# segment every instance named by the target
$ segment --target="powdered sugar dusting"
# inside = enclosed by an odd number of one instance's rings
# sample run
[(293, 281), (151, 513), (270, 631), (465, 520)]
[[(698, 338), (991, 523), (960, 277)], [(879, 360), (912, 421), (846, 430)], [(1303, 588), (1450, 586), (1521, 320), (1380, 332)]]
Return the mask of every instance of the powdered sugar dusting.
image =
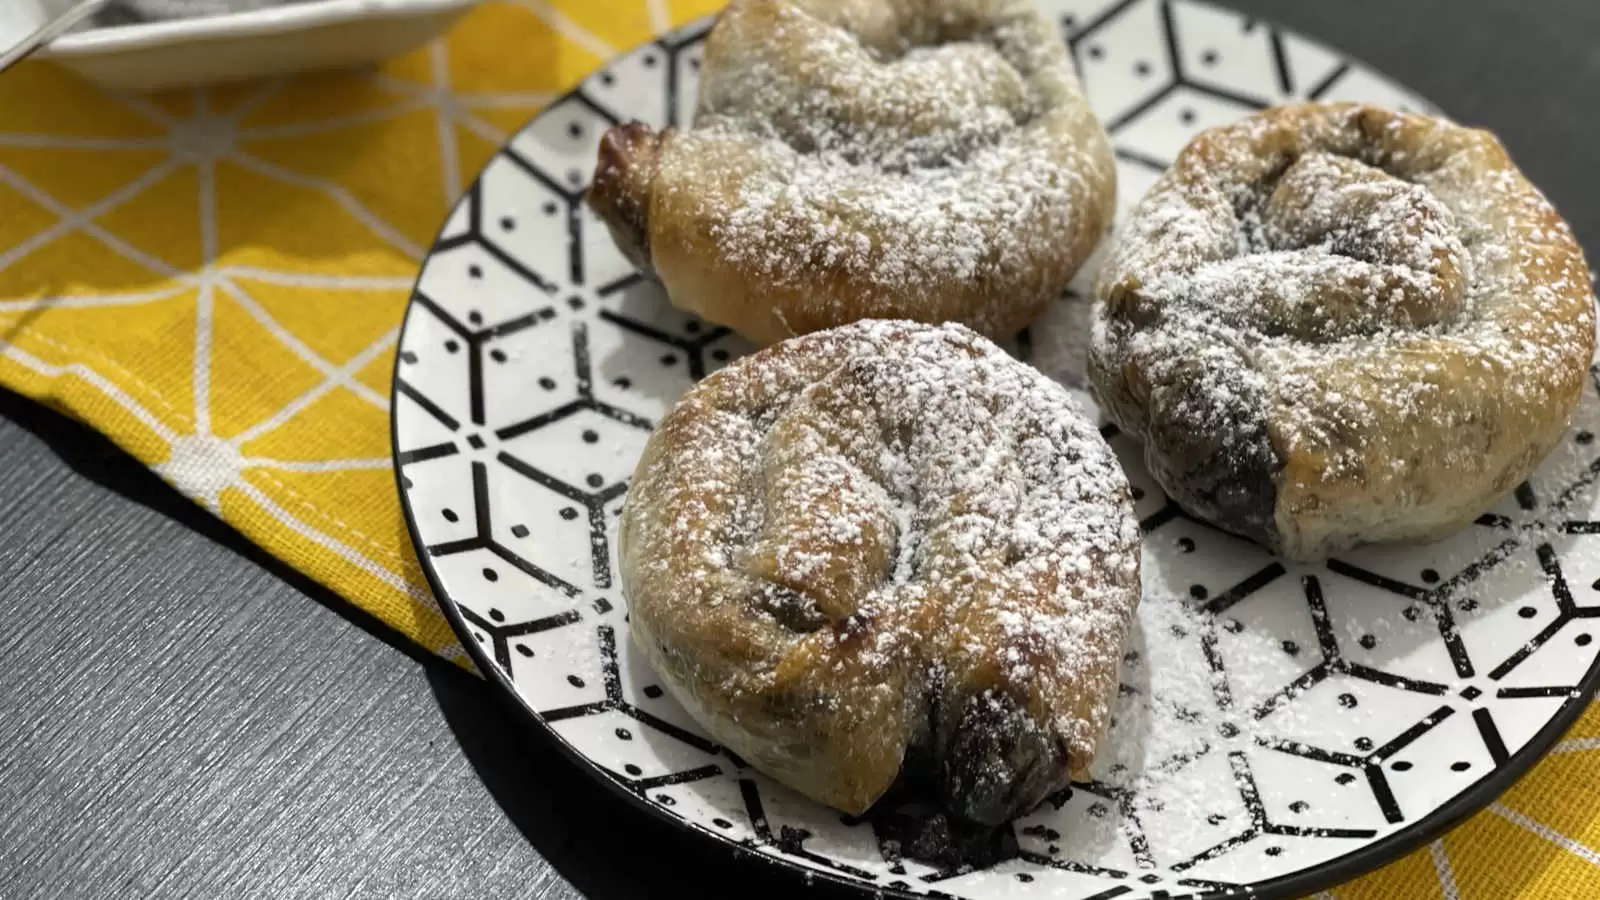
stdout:
[[(1250, 885), (1297, 872), (1310, 877), (1355, 849), (1383, 852), (1387, 836), (1408, 830), (1485, 778), (1500, 784), (1511, 772), (1491, 758), (1472, 713), (1489, 711), (1515, 761), (1547, 736), (1566, 696), (1495, 698), (1500, 687), (1571, 687), (1594, 659), (1592, 617), (1555, 627), (1568, 596), (1544, 575), (1557, 562), (1580, 613), (1594, 605), (1598, 535), (1577, 533), (1568, 521), (1596, 519), (1592, 495), (1547, 507), (1579, 476), (1592, 479), (1599, 409), (1591, 389), (1585, 416), (1530, 481), (1535, 509), (1520, 491), (1449, 545), (1341, 554), (1338, 559), (1405, 585), (1388, 590), (1319, 568), (1294, 568), (1221, 613), (1208, 631), (1204, 612), (1271, 559), (1172, 512), (1140, 461), (1137, 441), (1114, 436), (1148, 532), (1143, 547), (1146, 590), (1121, 678), (1135, 692), (1118, 696), (1090, 783), (1061, 792), (1003, 832), (999, 855), (964, 873), (925, 841), (895, 839), (894, 823), (923, 813), (889, 801), (866, 820), (847, 819), (798, 797), (697, 738), (707, 738), (675, 703), (626, 631), (613, 528), (622, 502), (601, 488), (590, 511), (475, 452), (404, 465), (419, 547), (472, 535), (475, 462), (488, 462), (489, 516), (501, 548), (583, 589), (570, 603), (483, 549), (423, 556), (444, 589), (439, 602), (468, 619), (462, 635), (486, 673), (498, 663), (527, 707), (568, 744), (699, 838), (716, 833), (817, 878), (842, 875), (872, 890), (894, 884), (956, 897), (1090, 897), (1122, 889), (1127, 897), (1191, 895), (1215, 880), (1244, 896)], [(509, 358), (485, 370), (486, 426), (497, 429), (552, 409), (571, 410), (573, 368), (603, 406), (657, 423), (701, 362), (715, 370), (743, 348), (669, 306), (652, 285), (640, 284), (497, 342)], [(1320, 662), (1298, 582), (1304, 573), (1321, 576), (1333, 632), (1346, 660), (1401, 679), (1393, 686), (1335, 675), (1279, 706), (1240, 742), (1218, 730), (1237, 715), (1201, 705), (1214, 688), (1202, 640), (1213, 633), (1232, 695), (1247, 707), (1283, 689)], [(612, 483), (637, 459), (647, 432), (599, 429), (599, 443), (579, 441), (581, 411), (510, 443), (504, 450), (575, 488), (594, 470)], [(662, 96), (682, 95), (699, 51), (697, 34), (647, 46), (584, 91), (608, 109), (659, 115)], [(1115, 114), (1138, 103), (1152, 81), (1132, 78), (1124, 48), (1146, 45), (1158, 70), (1165, 51), (1159, 2), (1118, 6), (1116, 39), (1101, 61), (1084, 59), (1101, 109)], [(591, 252), (591, 228), (577, 244), (557, 240), (528, 244), (530, 268), (556, 278), (580, 261), (591, 287), (623, 275), (621, 263)], [(412, 371), (414, 386), (458, 419), (467, 416), (468, 354), (435, 354), (455, 366)], [(1176, 0), (1171, 6), (1179, 48), (1206, 47), (1215, 36), (1237, 37), (1239, 19)], [(1449, 584), (1497, 541), (1526, 534), (1527, 546), (1436, 608), (1407, 595)], [(518, 148), (536, 167), (559, 176), (573, 157), (564, 122), (548, 117)], [(432, 271), (430, 297), (462, 322), (482, 299), (460, 266), (446, 259)], [(1053, 375), (1082, 371), (1081, 343), (1047, 340), (1035, 321), (1026, 359)], [(441, 440), (439, 425), (414, 403), (396, 409), (397, 450), (427, 447)], [(1256, 69), (1271, 81), (1270, 41), (1221, 43), (1225, 75)], [(1446, 702), (1457, 712), (1399, 752), (1369, 761), (1354, 742), (1367, 736), (1377, 752)], [(1118, 145), (1152, 158), (1170, 159), (1169, 128), (1122, 131)], [(1309, 752), (1351, 753), (1364, 761), (1321, 762), (1253, 742), (1257, 734), (1303, 739)], [(1354, 64), (1340, 87), (1426, 107)], [(1441, 636), (1451, 613), (1478, 675), (1459, 678)], [(1069, 306), (1053, 338), (1088, 335), (1087, 302)], [(1378, 804), (1367, 768), (1382, 768), (1402, 817), (1392, 820)], [(583, 615), (570, 625), (523, 634), (563, 603)], [(896, 547), (896, 581), (911, 577), (915, 546)], [(1515, 653), (1527, 659), (1498, 684), (1486, 675)], [(1119, 167), (1135, 187), (1155, 177), (1129, 160)], [(495, 222), (496, 190), (476, 199), (486, 224)], [(1187, 765), (1163, 765), (1175, 752), (1210, 745)], [(897, 533), (909, 532), (910, 505), (893, 503)], [(554, 394), (527, 387), (548, 374), (559, 384)], [(447, 529), (438, 511), (445, 507), (467, 514)], [(1253, 779), (1242, 781), (1233, 756), (1242, 753)], [(425, 352), (431, 338), (419, 333), (406, 346)], [(886, 451), (881, 466), (905, 465), (902, 455)], [(533, 525), (526, 537), (505, 531), (513, 522)], [(496, 566), (499, 582), (486, 584), (482, 566)], [(1192, 596), (1196, 584), (1210, 587), (1211, 601)], [(1242, 802), (1251, 790), (1260, 796), (1258, 812)], [(829, 529), (828, 540), (846, 541), (851, 532)], [(1471, 702), (1457, 692), (1475, 688), (1485, 693)]]
[[(1116, 723), (1091, 775), (1094, 786), (1126, 797), (1127, 811), (1138, 818), (1147, 841), (1161, 849), (1158, 864), (1171, 864), (1216, 844), (1230, 832), (1219, 828), (1218, 814), (1228, 815), (1226, 799), (1236, 791), (1229, 757), (1257, 758), (1274, 734), (1334, 744), (1348, 738), (1348, 725), (1339, 721), (1316, 721), (1308, 706), (1281, 703), (1262, 716), (1255, 707), (1261, 698), (1275, 696), (1294, 680), (1294, 670), (1283, 672), (1285, 623), (1304, 610), (1302, 600), (1292, 595), (1274, 593), (1260, 602), (1273, 608), (1274, 622), (1246, 627), (1237, 618), (1208, 611), (1207, 604), (1188, 595), (1188, 582), (1195, 576), (1185, 557), (1151, 553), (1144, 569), (1145, 596), (1122, 668)], [(1278, 585), (1292, 591), (1297, 579), (1283, 578)], [(1319, 790), (1300, 793), (1321, 800)], [(1253, 551), (1241, 545), (1235, 548), (1248, 556)]]
[[(1185, 506), (1291, 556), (1311, 558), (1366, 541), (1432, 536), (1468, 522), (1530, 470), (1564, 428), (1593, 351), (1594, 312), (1581, 252), (1556, 214), (1485, 133), (1354, 105), (1316, 104), (1259, 115), (1198, 137), (1133, 212), (1099, 276), (1092, 373), (1114, 419), (1148, 441), (1154, 474)], [(1224, 446), (1235, 457), (1204, 477), (1192, 473)], [(1227, 482), (1253, 486), (1230, 497)]]
[[(780, 141), (763, 141), (751, 149), (762, 172), (783, 175), (746, 180), (713, 233), (730, 259), (779, 284), (796, 283), (818, 271), (842, 270), (883, 291), (977, 280), (1032, 263), (1044, 234), (1055, 234), (1063, 247), (1071, 245), (1080, 220), (1074, 206), (1088, 189), (1073, 170), (1088, 168), (1087, 160), (1063, 166), (1059, 160), (1012, 135), (974, 152), (960, 165), (889, 171), (871, 162), (855, 163), (836, 153), (803, 153)], [(692, 136), (693, 142), (718, 140), (716, 128)]]
[(677, 217), (693, 222), (706, 243), (696, 246), (775, 304), (793, 333), (843, 323), (838, 306), (876, 317), (961, 322), (995, 339), (1007, 339), (1062, 290), (1107, 227), (1116, 181), (1108, 138), (1086, 104), (1065, 49), (1050, 24), (1023, 0), (986, 4), (981, 14), (956, 4), (927, 4), (914, 8), (796, 1), (734, 4), (708, 42), (694, 127), (666, 140), (656, 187)]
[[(1125, 478), (1109, 448), (1064, 389), (962, 326), (868, 321), (794, 340), (735, 364), (697, 385), (658, 430), (659, 451), (647, 453), (629, 496), (623, 522), (625, 571), (634, 627), (680, 677), (679, 688), (713, 733), (781, 774), (794, 750), (745, 733), (790, 727), (776, 723), (719, 721), (717, 710), (773, 703), (802, 686), (807, 700), (793, 711), (809, 741), (856, 747), (888, 735), (928, 746), (977, 792), (1030, 793), (1034, 802), (1089, 762), (1107, 724), (1116, 668), (1138, 596), (1139, 535)], [(1068, 753), (1039, 772), (1008, 769), (1035, 733)], [(752, 633), (745, 660), (724, 663), (731, 628)], [(817, 734), (844, 717), (862, 734)], [(851, 714), (868, 697), (877, 715)]]

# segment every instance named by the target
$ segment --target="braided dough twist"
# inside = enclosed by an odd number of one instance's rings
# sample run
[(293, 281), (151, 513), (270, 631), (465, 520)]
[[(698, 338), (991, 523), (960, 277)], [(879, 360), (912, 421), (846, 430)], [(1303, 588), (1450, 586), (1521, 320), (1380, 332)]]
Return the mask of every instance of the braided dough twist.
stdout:
[(1026, 0), (734, 0), (722, 11), (705, 44), (695, 126), (687, 132), (632, 123), (612, 129), (602, 142), (589, 200), (629, 260), (661, 281), (671, 302), (761, 344), (869, 317), (961, 322), (994, 339), (1009, 339), (1061, 293), (1108, 228), (1115, 198), (1115, 169), (1108, 138), (1088, 108), (1060, 35)]
[(1184, 508), (1293, 559), (1316, 560), (1365, 543), (1429, 541), (1447, 535), (1476, 518), (1528, 475), (1559, 439), (1576, 404), (1594, 351), (1594, 299), (1587, 263), (1569, 228), (1490, 133), (1434, 118), (1345, 103), (1315, 103), (1274, 109), (1197, 136), (1131, 214), (1098, 278), (1090, 372), (1104, 406), (1118, 424), (1144, 441), (1150, 470)]
[(672, 695), (713, 735), (755, 767), (819, 802), (860, 815), (894, 783), (910, 747), (931, 753), (949, 812), (974, 823), (1000, 825), (1087, 770), (1108, 723), (1123, 647), (1139, 597), (1140, 535), (1127, 482), (1108, 445), (1060, 387), (964, 326), (867, 321), (782, 342), (717, 372), (689, 391), (659, 426), (637, 467), (620, 524), (621, 571), (633, 637)]

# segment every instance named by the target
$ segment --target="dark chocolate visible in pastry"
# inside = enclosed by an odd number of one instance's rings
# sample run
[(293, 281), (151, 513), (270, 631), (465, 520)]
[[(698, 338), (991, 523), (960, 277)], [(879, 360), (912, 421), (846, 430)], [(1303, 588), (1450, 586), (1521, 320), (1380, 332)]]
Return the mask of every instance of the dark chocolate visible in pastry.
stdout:
[(1558, 441), (1577, 402), (1595, 349), (1594, 296), (1586, 260), (1570, 229), (1489, 132), (1431, 117), (1348, 103), (1311, 103), (1272, 109), (1198, 135), (1129, 215), (1097, 279), (1090, 372), (1104, 409), (1123, 429), (1142, 440), (1151, 474), (1184, 509), (1295, 560), (1317, 560), (1366, 543), (1437, 540), (1471, 522), (1522, 481)]
[(930, 756), (944, 806), (962, 821), (996, 826), (1031, 808), (1074, 776), (1084, 777), (1108, 726), (1121, 657), (1140, 594), (1140, 533), (1127, 480), (1109, 446), (1063, 388), (964, 326), (869, 320), (780, 342), (709, 376), (688, 392), (658, 427), (638, 464), (620, 523), (619, 552), (633, 638), (673, 696), (718, 740), (764, 773), (820, 802), (854, 815), (864, 812), (894, 784), (912, 747)]
[(733, 330), (758, 345), (867, 318), (956, 321), (996, 340), (1008, 340), (1059, 296), (1110, 226), (1117, 182), (1109, 138), (1088, 107), (1060, 33), (1028, 0), (733, 0), (720, 14), (705, 43), (693, 128), (657, 130), (635, 123), (617, 126), (603, 142), (589, 199), (629, 258), (659, 280), (672, 304)]

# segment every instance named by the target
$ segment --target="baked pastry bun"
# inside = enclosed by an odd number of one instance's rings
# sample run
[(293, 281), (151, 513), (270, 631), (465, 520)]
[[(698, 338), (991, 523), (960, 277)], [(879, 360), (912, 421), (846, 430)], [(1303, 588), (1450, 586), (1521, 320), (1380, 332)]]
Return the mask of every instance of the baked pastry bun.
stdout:
[(628, 259), (660, 281), (672, 303), (761, 345), (868, 317), (963, 323), (994, 340), (1010, 339), (1057, 297), (1105, 234), (1114, 211), (1115, 171), (1109, 139), (1087, 105), (1061, 37), (1028, 0), (733, 0), (720, 15), (706, 40), (694, 128), (658, 131), (637, 122), (615, 127), (603, 138), (588, 200)]
[(1313, 103), (1272, 109), (1197, 136), (1131, 213), (1097, 277), (1090, 373), (1105, 411), (1143, 443), (1150, 471), (1184, 509), (1294, 560), (1318, 560), (1364, 543), (1435, 541), (1472, 521), (1523, 480), (1560, 439), (1577, 402), (1595, 350), (1594, 299), (1588, 266), (1571, 230), (1490, 133), (1437, 118), (1348, 103)]
[(1000, 825), (1087, 772), (1108, 725), (1123, 650), (1140, 595), (1140, 534), (1127, 481), (1108, 445), (1063, 388), (964, 326), (869, 320), (780, 342), (709, 376), (685, 394), (653, 434), (638, 464), (619, 523), (620, 570), (633, 638), (670, 693), (720, 742), (762, 772), (819, 802), (853, 815), (865, 812), (895, 783), (909, 750), (926, 751), (945, 809), (959, 823)]

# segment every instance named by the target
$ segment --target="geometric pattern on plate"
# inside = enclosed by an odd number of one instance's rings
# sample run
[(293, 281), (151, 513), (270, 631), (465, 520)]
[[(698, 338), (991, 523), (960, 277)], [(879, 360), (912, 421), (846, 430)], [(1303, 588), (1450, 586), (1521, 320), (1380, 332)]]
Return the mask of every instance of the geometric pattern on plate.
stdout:
[[(1423, 548), (1361, 550), (1319, 566), (1291, 566), (1183, 514), (1143, 472), (1137, 445), (1105, 426), (1131, 477), (1145, 534), (1145, 602), (1125, 660), (1112, 735), (1090, 781), (1059, 794), (997, 836), (993, 863), (973, 870), (919, 861), (894, 810), (862, 820), (841, 817), (764, 778), (712, 741), (664, 693), (627, 637), (626, 606), (616, 587), (615, 527), (630, 473), (654, 424), (693, 382), (750, 349), (727, 331), (676, 311), (621, 256), (582, 200), (600, 134), (621, 120), (679, 124), (693, 105), (704, 21), (620, 58), (541, 114), (491, 161), (451, 216), (422, 270), (401, 341), (395, 423), (406, 508), (442, 602), (479, 656), (568, 749), (657, 813), (775, 860), (877, 892), (981, 898), (1014, 894), (1026, 884), (1067, 900), (1213, 895), (1250, 885), (1262, 896), (1284, 895), (1274, 881), (1297, 876), (1296, 895), (1350, 876), (1408, 848), (1396, 842), (1350, 866), (1350, 855), (1419, 828), (1430, 815), (1483, 783), (1577, 704), (1596, 674), (1600, 627), (1600, 399), (1591, 383), (1568, 440), (1508, 501), (1454, 538)], [(1111, 132), (1119, 165), (1119, 209), (1126, 210), (1196, 131), (1288, 99), (1351, 99), (1428, 112), (1432, 106), (1335, 53), (1279, 28), (1186, 0), (1043, 0), (1073, 52), (1092, 106)], [(1082, 291), (1091, 263), (1069, 293), (1009, 349), (1072, 386), (1081, 386)]]

